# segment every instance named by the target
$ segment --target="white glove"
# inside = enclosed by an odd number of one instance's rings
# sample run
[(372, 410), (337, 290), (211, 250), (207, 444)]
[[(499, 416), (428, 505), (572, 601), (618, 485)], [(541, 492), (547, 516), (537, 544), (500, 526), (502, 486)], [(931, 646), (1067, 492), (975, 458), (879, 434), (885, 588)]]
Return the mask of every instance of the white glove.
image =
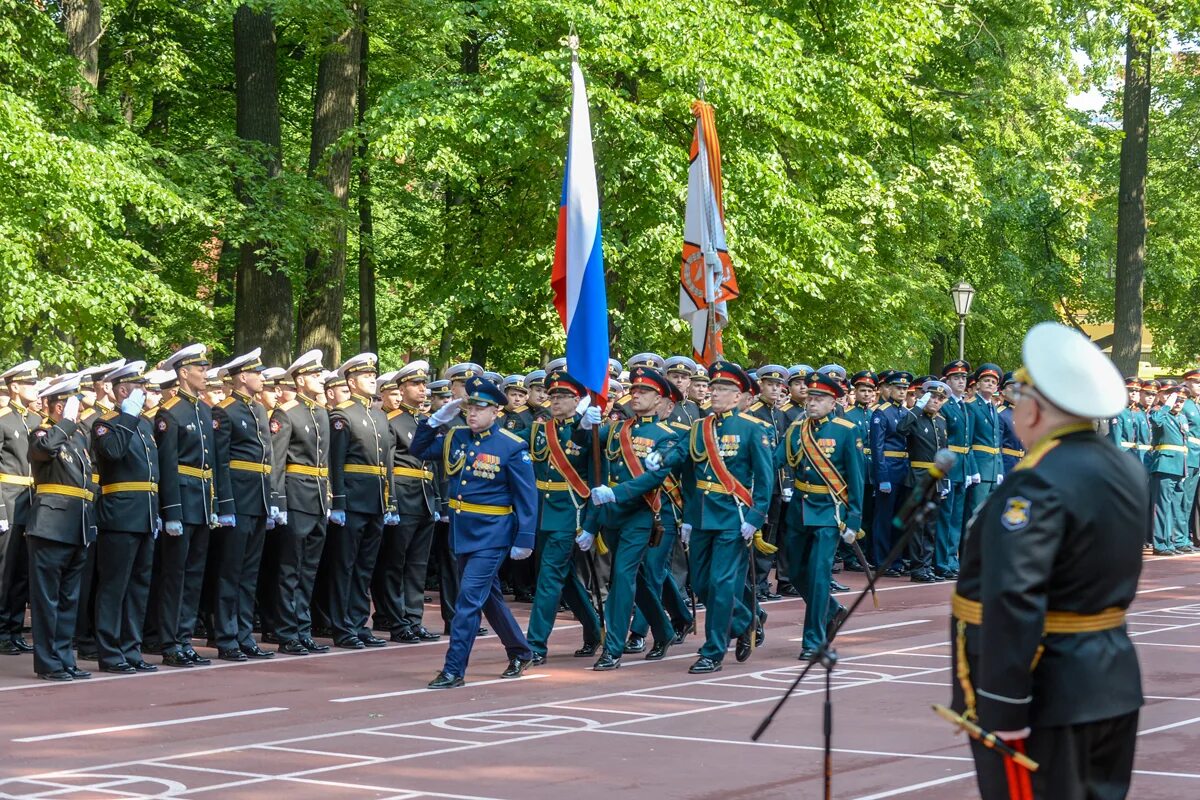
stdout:
[(1026, 727), (1019, 730), (1013, 731), (992, 731), (993, 734), (999, 738), (1008, 741), (1021, 740), (1025, 739), (1031, 734), (1031, 727)]
[(167, 534), (171, 536), (181, 536), (183, 533), (182, 521), (166, 521), (164, 527), (164, 529)]
[(592, 502), (596, 505), (602, 505), (608, 503), (614, 502), (616, 498), (611, 488), (604, 486), (598, 486), (592, 489), (591, 494)]
[(236, 526), (236, 516), (233, 514), (223, 514), (218, 516), (217, 521), (218, 526), (225, 527), (232, 527)]
[(643, 460), (645, 468), (652, 471), (658, 470), (662, 465), (662, 455), (656, 451), (651, 451)]
[(885, 481), (878, 484), (878, 492), (885, 494), (890, 494), (893, 488), (890, 482)]
[(331, 510), (329, 517), (329, 521), (334, 524), (340, 526), (345, 526), (346, 522), (346, 512), (343, 510)]
[(580, 423), (581, 430), (588, 430), (601, 423), (602, 417), (601, 410), (595, 406), (591, 406), (584, 411)]
[(163, 521), (160, 517), (156, 517), (152, 526), (152, 533), (157, 534), (162, 531), (163, 527)]
[(10, 523), (6, 520), (0, 520), (0, 533), (7, 532), (10, 527)]
[(968, 477), (968, 485), (978, 484), (981, 483), (981, 477), (979, 473), (975, 473)]
[(63, 418), (72, 422), (78, 422), (80, 402), (78, 396), (72, 395), (66, 401), (64, 405)]
[(510, 550), (510, 557), (514, 560), (524, 560), (532, 555), (532, 549), (513, 546)]
[(575, 542), (581, 551), (586, 552), (591, 549), (595, 538), (593, 534), (586, 531), (580, 531), (575, 538)]
[(794, 493), (794, 489), (790, 487), (784, 487), (781, 492), (782, 502), (787, 503), (791, 502)]
[(126, 414), (133, 416), (137, 416), (143, 409), (145, 398), (145, 394), (143, 390), (139, 388), (135, 388), (125, 400), (121, 404), (121, 411)]
[(286, 526), (288, 523), (288, 513), (285, 511), (277, 511), (276, 516), (276, 521), (278, 525), (282, 526)]
[(432, 512), (432, 519), (435, 524), (443, 520), (440, 513), (436, 512)]
[(998, 486), (1002, 484), (1005, 476), (1001, 473), (997, 473), (995, 480), (996, 485)]
[(399, 524), (399, 514), (392, 512), (385, 512), (383, 520), (383, 524), (386, 526), (393, 526)]
[(578, 415), (582, 417), (591, 405), (591, 399), (590, 395), (582, 398), (576, 407), (575, 412)]
[(432, 427), (440, 427), (446, 425), (456, 416), (463, 401), (460, 397), (449, 401), (429, 417), (428, 424)]
[(689, 544), (692, 527), (690, 524), (685, 523), (680, 526), (679, 536), (682, 544), (686, 546)]
[(919, 410), (923, 410), (929, 402), (932, 396), (930, 392), (924, 392), (921, 396), (915, 403), (915, 407)]
[(268, 516), (265, 521), (265, 530), (269, 531), (275, 529), (276, 525), (276, 519), (272, 516)]
[(840, 534), (843, 542), (848, 545), (852, 543), (856, 540), (856, 533), (845, 526), (842, 526)]
[(757, 530), (755, 526), (748, 522), (744, 522), (741, 524), (740, 531), (741, 535), (744, 540), (749, 541)]

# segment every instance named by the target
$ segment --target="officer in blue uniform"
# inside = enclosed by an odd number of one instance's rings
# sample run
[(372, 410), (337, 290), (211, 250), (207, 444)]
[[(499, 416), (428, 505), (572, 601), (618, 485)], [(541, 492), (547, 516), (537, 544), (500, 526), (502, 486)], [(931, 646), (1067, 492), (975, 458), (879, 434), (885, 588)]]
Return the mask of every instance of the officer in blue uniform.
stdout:
[[(508, 652), (509, 662), (501, 678), (518, 678), (534, 657), (528, 642), (504, 601), (497, 572), (507, 555), (518, 561), (532, 556), (537, 522), (537, 494), (531, 457), (527, 441), (501, 428), (495, 419), (506, 398), (498, 387), (478, 375), (463, 381), (464, 397), (448, 402), (417, 429), (409, 448), (411, 455), (422, 460), (441, 460), (449, 482), (450, 544), (457, 560), (461, 583), (450, 631), (450, 642), (443, 668), (428, 686), (437, 689), (462, 686), (471, 650), (478, 632), (481, 613), (485, 615)], [(467, 425), (442, 430), (456, 415), (465, 398)]]
[(991, 363), (983, 363), (975, 373), (976, 397), (966, 405), (971, 421), (971, 451), (969, 455), (972, 466), (970, 477), (973, 485), (968, 489), (965, 516), (969, 517), (980, 507), (996, 486), (1002, 483), (1004, 476), (1001, 454), (1001, 427), (998, 413), (992, 399), (1004, 374), (1000, 367)]
[(946, 424), (947, 446), (957, 457), (948, 475), (949, 492), (943, 499), (939, 509), (934, 547), (934, 576), (949, 579), (957, 579), (959, 568), (959, 548), (964, 521), (970, 447), (973, 433), (973, 418), (967, 411), (967, 405), (963, 397), (971, 369), (969, 362), (960, 359), (947, 363), (942, 370), (942, 380), (949, 388), (949, 396), (940, 410)]
[(873, 528), (874, 561), (887, 577), (898, 577), (902, 574), (898, 556), (896, 562), (891, 564), (884, 563), (893, 545), (894, 536), (892, 520), (896, 509), (903, 502), (909, 469), (906, 437), (896, 429), (905, 413), (905, 396), (913, 377), (910, 372), (896, 371), (891, 373), (881, 388), (882, 401), (872, 414), (870, 437), (871, 458), (876, 481), (875, 518)]

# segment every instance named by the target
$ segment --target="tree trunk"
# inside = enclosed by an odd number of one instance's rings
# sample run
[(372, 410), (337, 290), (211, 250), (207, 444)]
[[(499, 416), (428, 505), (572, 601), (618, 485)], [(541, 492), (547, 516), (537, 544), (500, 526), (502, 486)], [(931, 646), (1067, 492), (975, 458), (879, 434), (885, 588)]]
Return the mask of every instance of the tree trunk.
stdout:
[[(236, 96), (236, 132), (241, 139), (262, 144), (261, 172), (238, 178), (237, 188), (242, 203), (257, 214), (270, 214), (270, 208), (254, 209), (254, 193), (248, 185), (249, 180), (269, 182), (281, 173), (281, 126), (277, 72), (277, 47), (274, 21), (269, 11), (255, 11), (248, 5), (241, 5), (233, 17)], [(240, 247), (236, 282), (234, 346), (238, 354), (261, 345), (264, 363), (284, 365), (290, 362), (293, 330), (293, 303), (291, 282), (287, 274), (277, 266), (266, 262), (268, 245), (264, 242), (243, 242)]]
[[(99, 42), (102, 31), (102, 7), (101, 0), (66, 0), (63, 4), (63, 25), (71, 54), (80, 61), (80, 73), (94, 91), (99, 85)], [(83, 111), (90, 105), (83, 91), (77, 89), (72, 92), (72, 102), (78, 110)]]
[(1152, 47), (1148, 37), (1130, 26), (1127, 38), (1123, 110), (1123, 139), (1120, 156), (1119, 200), (1117, 228), (1117, 253), (1115, 269), (1115, 308), (1112, 359), (1124, 375), (1137, 375), (1140, 360), (1143, 320), (1143, 293), (1147, 223), (1145, 201), (1148, 152), (1149, 115), (1151, 96), (1151, 61)]
[[(319, 178), (344, 210), (348, 205), (350, 174), (354, 150), (352, 146), (342, 146), (328, 153), (331, 147), (355, 122), (360, 61), (362, 5), (358, 0), (350, 0), (356, 22), (333, 37), (319, 63), (315, 95), (309, 165), (309, 176)], [(300, 349), (321, 348), (326, 355), (326, 363), (332, 365), (341, 361), (340, 343), (346, 260), (346, 228), (344, 220), (339, 219), (335, 224), (331, 242), (326, 248), (310, 251), (305, 260), (305, 285), (299, 311), (299, 329)]]
[(362, 32), (360, 70), (358, 78), (358, 121), (361, 139), (358, 150), (358, 183), (359, 241), (358, 264), (359, 292), (359, 350), (378, 353), (378, 342), (376, 320), (374, 243), (373, 238), (373, 219), (368, 144), (364, 123), (368, 107), (368, 69), (369, 31), (367, 27), (367, 10), (364, 6), (362, 14), (363, 28)]

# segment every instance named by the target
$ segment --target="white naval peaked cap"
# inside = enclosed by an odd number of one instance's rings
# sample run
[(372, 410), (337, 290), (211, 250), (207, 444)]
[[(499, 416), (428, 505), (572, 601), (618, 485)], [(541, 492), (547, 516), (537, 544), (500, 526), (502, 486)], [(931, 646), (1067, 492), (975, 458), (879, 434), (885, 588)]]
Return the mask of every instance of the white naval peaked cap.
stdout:
[(69, 373), (55, 379), (45, 388), (40, 391), (38, 395), (39, 398), (50, 398), (69, 395), (73, 394), (79, 391), (80, 381), (79, 373)]
[(413, 381), (428, 381), (431, 368), (427, 360), (419, 359), (408, 363), (394, 373), (394, 379), (397, 383), (401, 383)]
[(144, 373), (148, 384), (161, 390), (164, 385), (171, 384), (177, 380), (176, 375), (173, 371), (161, 369), (157, 369)]
[(207, 346), (201, 343), (196, 343), (181, 348), (170, 355), (160, 363), (160, 368), (174, 370), (194, 364), (208, 366), (209, 362), (206, 357), (207, 351)]
[(321, 349), (312, 349), (298, 357), (286, 370), (289, 375), (293, 376), (310, 372), (321, 371), (325, 371), (322, 365), (323, 353)]
[(376, 372), (378, 360), (376, 354), (369, 352), (363, 352), (353, 356), (344, 363), (337, 369), (337, 373), (340, 377), (344, 378), (352, 374), (363, 372)]
[(258, 347), (228, 362), (219, 368), (219, 373), (222, 377), (246, 371), (262, 371), (264, 367), (261, 360), (261, 347)]
[(665, 360), (659, 355), (654, 353), (647, 352), (637, 354), (632, 357), (627, 364), (627, 368), (630, 370), (637, 366), (646, 366), (651, 367), (660, 371), (664, 369)]
[(443, 378), (450, 380), (465, 380), (477, 376), (482, 376), (484, 372), (483, 368), (479, 365), (472, 362), (463, 362), (449, 367), (443, 374)]
[(269, 367), (260, 371), (265, 383), (270, 384), (275, 383), (288, 376), (287, 369), (276, 367)]
[(99, 382), (113, 380), (108, 375), (124, 366), (127, 363), (125, 357), (105, 364), (83, 368), (76, 373), (79, 378), (81, 383), (86, 381)]
[(567, 359), (564, 357), (559, 357), (549, 361), (546, 366), (546, 371), (547, 375), (553, 372), (561, 370), (566, 370), (567, 364)]
[(1022, 346), (1023, 367), (1014, 375), (1019, 382), (1033, 385), (1042, 396), (1066, 413), (1083, 418), (1100, 419), (1115, 416), (1126, 406), (1127, 394), (1122, 376), (1110, 359), (1091, 341), (1079, 331), (1054, 322), (1044, 322), (1036, 325), (1027, 333)]
[(40, 367), (40, 361), (36, 360), (29, 360), (11, 367), (0, 375), (0, 380), (11, 381), (21, 380), (26, 381), (36, 381), (37, 377), (37, 372)]
[(130, 382), (136, 382), (145, 380), (143, 373), (146, 365), (145, 361), (131, 361), (133, 362), (123, 363), (109, 371), (101, 377), (97, 376), (93, 376), (92, 380), (101, 380), (105, 382), (116, 383), (123, 381)]
[(397, 376), (399, 371), (395, 370), (377, 375), (377, 390), (382, 391), (385, 389), (398, 388)]
[(211, 368), (206, 371), (206, 384), (213, 384), (220, 385), (223, 381), (222, 368)]

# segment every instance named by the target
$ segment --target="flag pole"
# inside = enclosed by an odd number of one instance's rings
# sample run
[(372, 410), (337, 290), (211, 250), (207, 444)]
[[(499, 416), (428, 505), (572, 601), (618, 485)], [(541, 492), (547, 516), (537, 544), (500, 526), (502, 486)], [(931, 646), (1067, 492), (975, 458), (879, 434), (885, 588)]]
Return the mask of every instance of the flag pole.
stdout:
[[(703, 244), (706, 312), (707, 320), (705, 338), (705, 349), (714, 358), (718, 355), (716, 351), (716, 287), (713, 278), (713, 272), (716, 265), (721, 263), (716, 252), (712, 229), (713, 202), (712, 181), (708, 158), (708, 144), (705, 138), (703, 116), (698, 125), (700, 148), (701, 171), (703, 184), (705, 208), (703, 223), (704, 240)], [(706, 83), (701, 76), (698, 89), (701, 102), (706, 103)]]

